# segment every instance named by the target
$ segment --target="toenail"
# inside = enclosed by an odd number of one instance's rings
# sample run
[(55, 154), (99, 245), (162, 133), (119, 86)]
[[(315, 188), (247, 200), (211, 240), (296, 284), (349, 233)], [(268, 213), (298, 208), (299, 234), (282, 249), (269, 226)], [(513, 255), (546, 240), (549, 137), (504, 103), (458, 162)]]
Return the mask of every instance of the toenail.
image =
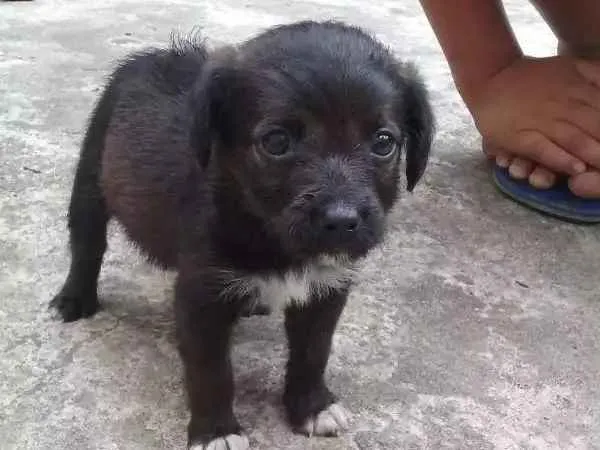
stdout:
[(519, 165), (514, 165), (514, 164), (509, 167), (509, 172), (512, 177), (520, 179), (526, 178), (528, 174), (526, 172), (525, 168), (524, 168)]
[(509, 167), (510, 163), (510, 159), (507, 157), (503, 155), (501, 156), (497, 156), (496, 159), (496, 164), (501, 167), (504, 168), (505, 168)]
[(530, 184), (535, 187), (539, 189), (546, 189), (552, 186), (552, 180), (548, 178), (545, 174), (541, 174), (535, 172), (530, 175), (529, 180)]

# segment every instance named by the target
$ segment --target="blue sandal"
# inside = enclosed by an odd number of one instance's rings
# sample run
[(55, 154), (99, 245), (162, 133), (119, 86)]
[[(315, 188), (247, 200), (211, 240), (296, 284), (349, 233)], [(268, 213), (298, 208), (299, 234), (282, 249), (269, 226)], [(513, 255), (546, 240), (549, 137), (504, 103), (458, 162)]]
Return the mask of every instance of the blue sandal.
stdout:
[(525, 180), (516, 180), (510, 177), (507, 169), (494, 165), (493, 172), (493, 178), (498, 189), (504, 194), (510, 198), (535, 210), (568, 222), (593, 224), (600, 223), (600, 199), (586, 199), (575, 196), (569, 189), (566, 181), (560, 181), (554, 187), (544, 190), (535, 189)]

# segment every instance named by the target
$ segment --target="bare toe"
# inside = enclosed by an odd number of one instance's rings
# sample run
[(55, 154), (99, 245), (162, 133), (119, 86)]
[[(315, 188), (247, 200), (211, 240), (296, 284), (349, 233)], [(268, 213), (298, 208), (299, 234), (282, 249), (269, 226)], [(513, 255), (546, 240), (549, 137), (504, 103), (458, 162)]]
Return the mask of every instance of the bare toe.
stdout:
[(489, 142), (483, 138), (482, 147), (484, 153), (488, 159), (495, 160), (498, 165), (502, 167), (507, 168), (509, 165), (512, 158), (511, 154), (495, 146), (489, 144)]
[(529, 183), (537, 189), (548, 189), (553, 186), (556, 182), (556, 175), (552, 172), (545, 168), (540, 166), (536, 166), (529, 176)]
[(489, 144), (489, 143), (485, 138), (482, 143), (482, 148), (484, 153), (489, 160), (494, 160), (497, 165), (503, 168), (508, 168), (513, 160), (513, 156), (509, 153), (499, 148)]
[(497, 165), (503, 168), (507, 168), (510, 166), (513, 159), (510, 155), (503, 153), (499, 153), (495, 155), (495, 161)]
[(527, 179), (534, 169), (535, 165), (532, 161), (524, 159), (517, 157), (515, 157), (510, 164), (509, 168), (509, 172), (512, 177), (516, 179)]
[(569, 187), (572, 192), (579, 197), (588, 198), (600, 199), (600, 171), (588, 171), (570, 178), (569, 183)]

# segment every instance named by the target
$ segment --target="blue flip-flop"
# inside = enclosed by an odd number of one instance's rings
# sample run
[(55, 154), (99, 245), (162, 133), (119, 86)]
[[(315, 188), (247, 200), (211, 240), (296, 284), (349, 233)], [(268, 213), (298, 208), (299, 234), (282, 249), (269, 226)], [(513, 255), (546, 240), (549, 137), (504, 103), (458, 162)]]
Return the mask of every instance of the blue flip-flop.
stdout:
[(494, 165), (492, 170), (494, 182), (500, 191), (510, 198), (535, 210), (569, 222), (591, 224), (600, 222), (600, 199), (586, 199), (575, 196), (569, 189), (566, 180), (562, 180), (550, 189), (540, 190), (533, 187), (525, 180), (516, 180), (510, 177), (507, 169)]

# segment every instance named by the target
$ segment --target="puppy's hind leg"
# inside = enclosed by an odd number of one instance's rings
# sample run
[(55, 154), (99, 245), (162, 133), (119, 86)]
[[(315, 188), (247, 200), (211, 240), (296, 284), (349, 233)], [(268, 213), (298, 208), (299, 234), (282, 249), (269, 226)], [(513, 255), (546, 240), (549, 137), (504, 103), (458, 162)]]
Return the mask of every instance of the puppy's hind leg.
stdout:
[(106, 246), (106, 233), (109, 216), (99, 183), (101, 156), (104, 144), (104, 138), (109, 120), (111, 107), (109, 92), (105, 92), (95, 110), (84, 140), (76, 172), (71, 195), (68, 217), (68, 225), (70, 237), (71, 262), (67, 278), (61, 290), (50, 302), (50, 307), (55, 308), (65, 322), (74, 321), (83, 317), (90, 317), (98, 310), (97, 282)]

